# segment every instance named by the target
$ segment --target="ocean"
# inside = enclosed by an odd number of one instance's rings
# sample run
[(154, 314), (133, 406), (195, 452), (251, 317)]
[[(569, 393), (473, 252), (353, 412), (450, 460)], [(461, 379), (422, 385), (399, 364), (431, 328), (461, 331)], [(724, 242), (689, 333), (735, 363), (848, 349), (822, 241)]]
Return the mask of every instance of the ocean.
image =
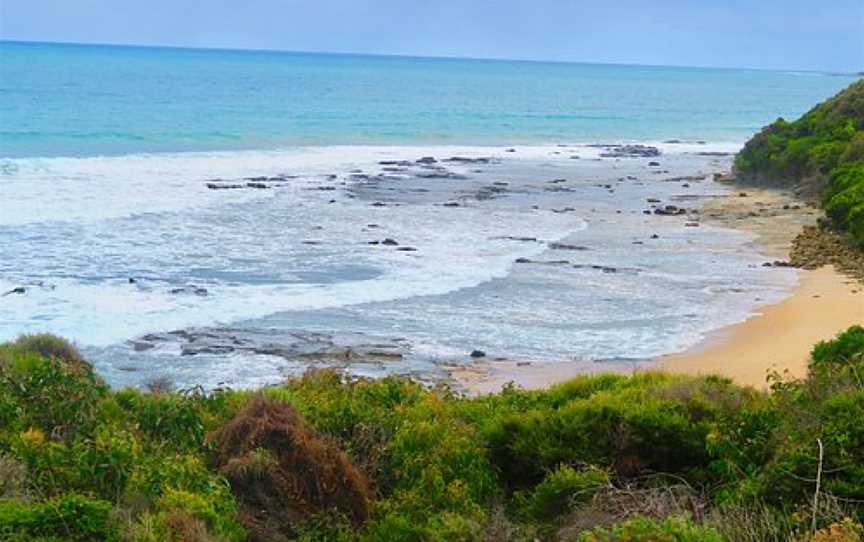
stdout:
[[(779, 116), (793, 118), (850, 83), (850, 77), (810, 73), (373, 56), (0, 42), (0, 293), (25, 290), (0, 297), (0, 340), (47, 330), (74, 339), (112, 386), (139, 385), (163, 376), (181, 385), (248, 387), (271, 383), (314, 366), (336, 366), (358, 375), (407, 374), (434, 380), (444, 364), (471, 363), (469, 352), (480, 349), (492, 357), (584, 364), (587, 369), (637, 363), (691, 346), (719, 327), (745, 318), (763, 304), (782, 299), (796, 279), (794, 270), (761, 267), (764, 258), (749, 234), (702, 224), (698, 227), (698, 200), (729, 195), (710, 175), (729, 168), (731, 156), (752, 133)], [(649, 199), (677, 203), (686, 213), (675, 217), (646, 214)]]

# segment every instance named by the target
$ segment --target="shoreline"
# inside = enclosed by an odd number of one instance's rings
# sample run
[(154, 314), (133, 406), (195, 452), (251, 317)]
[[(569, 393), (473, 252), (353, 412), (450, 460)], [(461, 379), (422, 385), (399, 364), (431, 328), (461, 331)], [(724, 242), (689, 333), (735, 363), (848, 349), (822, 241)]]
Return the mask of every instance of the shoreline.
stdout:
[[(739, 384), (764, 389), (769, 386), (768, 374), (775, 371), (789, 378), (801, 378), (806, 376), (810, 352), (817, 342), (831, 339), (852, 325), (864, 323), (864, 286), (854, 279), (839, 272), (832, 266), (825, 266), (812, 270), (798, 269), (798, 282), (786, 298), (777, 303), (761, 306), (744, 321), (718, 329), (696, 345), (683, 352), (663, 356), (656, 360), (658, 369), (678, 374), (700, 375), (715, 374), (727, 377)], [(745, 198), (734, 198), (706, 206), (705, 212), (713, 223), (748, 231), (754, 234), (762, 252), (769, 258), (785, 262), (789, 257), (792, 242), (804, 226), (812, 225), (821, 214), (786, 191), (774, 189), (745, 187), (740, 190), (749, 196)]]
[[(730, 378), (737, 384), (763, 389), (768, 387), (768, 373), (774, 371), (794, 379), (806, 376), (808, 356), (816, 342), (831, 339), (852, 325), (864, 323), (864, 285), (828, 266), (812, 270), (797, 269), (798, 282), (785, 298), (775, 303), (758, 306), (746, 320), (717, 329), (688, 350), (634, 363), (598, 363), (596, 371), (585, 371), (583, 366), (558, 362), (492, 361), (482, 360), (468, 366), (450, 367), (450, 377), (467, 395), (479, 395), (496, 392), (511, 383), (526, 389), (543, 389), (572, 378), (596, 372), (615, 372), (626, 374), (638, 371), (657, 370), (678, 374), (697, 375), (714, 374)], [(785, 265), (793, 240), (805, 226), (814, 224), (822, 213), (786, 190), (732, 186), (730, 196), (707, 200), (702, 208), (703, 223), (747, 231), (754, 235), (754, 243), (768, 261)]]
[(861, 284), (837, 272), (831, 265), (814, 270), (800, 270), (799, 282), (789, 297), (778, 303), (761, 307), (757, 313), (743, 322), (719, 329), (700, 343), (683, 353), (667, 355), (658, 359), (657, 369), (676, 374), (699, 375), (713, 374), (730, 378), (737, 384), (763, 389), (769, 387), (768, 374), (776, 372), (787, 378), (802, 378), (806, 376), (809, 356), (814, 345), (820, 341), (832, 339), (850, 326), (864, 322), (864, 295)]

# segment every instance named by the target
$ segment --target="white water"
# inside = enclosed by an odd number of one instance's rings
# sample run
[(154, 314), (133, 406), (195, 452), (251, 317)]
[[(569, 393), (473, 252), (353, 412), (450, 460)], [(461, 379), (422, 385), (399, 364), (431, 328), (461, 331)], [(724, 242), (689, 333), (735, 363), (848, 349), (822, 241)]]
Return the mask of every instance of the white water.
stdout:
[[(150, 332), (218, 325), (240, 325), (250, 328), (357, 332), (408, 339), (416, 359), (449, 360), (480, 346), (498, 355), (585, 361), (614, 358), (646, 358), (686, 348), (717, 327), (743, 319), (759, 305), (781, 298), (794, 280), (794, 271), (761, 268), (762, 259), (746, 234), (707, 227), (683, 228), (683, 218), (642, 216), (646, 197), (722, 193), (723, 188), (707, 181), (686, 188), (659, 179), (722, 167), (724, 160), (686, 153), (734, 150), (734, 146), (662, 145), (665, 174), (655, 175), (642, 158), (596, 160), (600, 149), (581, 146), (519, 147), (516, 152), (480, 147), (323, 147), (264, 152), (192, 153), (95, 158), (10, 159), (0, 161), (0, 292), (24, 285), (28, 293), (0, 297), (0, 341), (26, 332), (49, 331), (69, 337), (93, 351), (98, 366), (111, 375), (119, 358), (143, 374), (151, 363), (187, 382), (229, 381), (233, 385), (252, 385), (281, 377), (270, 359), (245, 359), (229, 363), (217, 358), (183, 359), (126, 354), (124, 342)], [(449, 170), (468, 179), (391, 178), (368, 186), (350, 177), (351, 170), (379, 173), (378, 160), (455, 156), (494, 156), (498, 164), (446, 164)], [(266, 190), (208, 190), (206, 180), (296, 174), (295, 178)], [(494, 199), (476, 199), (477, 190), (505, 181), (510, 192)], [(517, 258), (568, 259), (569, 266), (514, 264)], [(590, 247), (585, 251), (551, 251), (546, 243), (561, 240)], [(414, 253), (367, 243), (386, 238), (417, 249)], [(208, 295), (174, 294), (170, 290), (190, 284), (207, 289)], [(568, 192), (552, 192), (549, 180), (567, 177)], [(114, 383), (138, 383), (143, 377), (113, 377)], [(612, 266), (624, 270), (608, 274), (589, 266)], [(543, 242), (515, 241), (507, 237), (535, 237)], [(627, 174), (639, 176), (639, 181), (616, 182)], [(615, 182), (614, 194), (596, 185)], [(374, 201), (389, 201), (391, 205), (376, 208)], [(573, 212), (552, 212), (569, 205)], [(442, 206), (458, 199), (460, 207)]]

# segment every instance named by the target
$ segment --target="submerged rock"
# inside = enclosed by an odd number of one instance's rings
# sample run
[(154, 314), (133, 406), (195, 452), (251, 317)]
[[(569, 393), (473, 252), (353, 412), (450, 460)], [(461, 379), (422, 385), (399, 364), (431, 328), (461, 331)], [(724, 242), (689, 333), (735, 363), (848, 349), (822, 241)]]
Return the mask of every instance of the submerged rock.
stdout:
[(26, 294), (26, 290), (27, 291), (25, 287), (16, 287), (4, 293), (0, 297), (4, 297), (12, 294), (21, 295)]
[(168, 292), (175, 295), (194, 295), (203, 297), (208, 295), (209, 293), (206, 288), (200, 287), (193, 285), (186, 285), (186, 286), (174, 288)]

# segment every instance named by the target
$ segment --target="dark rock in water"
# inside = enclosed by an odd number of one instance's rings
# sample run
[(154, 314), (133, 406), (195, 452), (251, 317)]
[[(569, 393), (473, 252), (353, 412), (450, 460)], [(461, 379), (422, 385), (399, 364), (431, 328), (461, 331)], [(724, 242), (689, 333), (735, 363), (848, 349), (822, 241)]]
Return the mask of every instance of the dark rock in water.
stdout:
[(405, 160), (385, 160), (383, 161), (378, 161), (379, 165), (386, 166), (396, 166), (407, 167), (413, 165), (412, 162)]
[(651, 215), (653, 211), (645, 209), (647, 210), (643, 210), (643, 214), (647, 215)]
[(136, 284), (137, 282), (138, 281), (134, 278), (130, 278), (132, 277), (128, 278), (128, 283), (131, 284)]
[(785, 261), (778, 261), (771, 262), (767, 262), (763, 264), (763, 267), (778, 267), (783, 268), (796, 267), (791, 262)]
[(652, 234), (650, 237), (650, 239), (658, 239), (661, 237), (657, 234)]
[(206, 183), (206, 187), (209, 189), (214, 190), (237, 189), (245, 188), (240, 184), (224, 184), (210, 183)]
[(130, 341), (132, 347), (135, 352), (140, 352), (144, 351), (149, 350), (156, 346), (150, 342), (140, 341)]
[(533, 260), (526, 258), (519, 258), (515, 260), (515, 263), (524, 264), (550, 265), (568, 265), (571, 263), (567, 260), (551, 260), (541, 261)]
[(660, 156), (661, 152), (655, 147), (636, 144), (638, 145), (589, 145), (606, 149), (606, 151), (599, 153), (602, 158), (620, 158), (653, 157)]
[(457, 202), (446, 202), (442, 204), (442, 206), (447, 207), (460, 207), (460, 204)]
[(661, 166), (660, 165), (660, 163), (655, 161), (652, 161), (648, 163), (648, 166), (655, 167)]
[(194, 344), (184, 344), (181, 348), (181, 355), (187, 356), (203, 354), (225, 355), (233, 352), (237, 349), (231, 345), (217, 344), (208, 344), (198, 345)]
[(176, 295), (181, 295), (185, 294), (201, 296), (207, 296), (209, 292), (206, 288), (200, 287), (193, 285), (187, 285), (187, 286), (176, 288), (169, 290), (169, 293)]
[(464, 180), (468, 178), (466, 176), (447, 171), (434, 171), (432, 172), (423, 172), (415, 174), (415, 178), (428, 179), (443, 179), (460, 180)]
[(677, 139), (667, 139), (669, 140), (664, 140), (663, 143), (670, 144), (680, 144), (681, 142), (681, 140)]
[(561, 178), (557, 178), (559, 179), (554, 179), (548, 182), (551, 184), (554, 184), (567, 182), (567, 179)]
[(388, 205), (384, 203), (379, 201), (377, 201), (373, 203), (372, 202), (371, 206), (376, 207), (385, 207)]
[(380, 241), (376, 240), (372, 240), (374, 241), (368, 241), (368, 243), (366, 244), (373, 245), (380, 245)]
[(647, 202), (650, 203), (660, 203), (661, 201), (660, 199), (654, 198), (647, 198)]
[(467, 157), (454, 156), (447, 159), (442, 160), (445, 162), (457, 163), (470, 164), (487, 164), (490, 162), (490, 158), (486, 157), (471, 158)]
[(421, 164), (430, 164), (437, 163), (437, 159), (431, 156), (426, 156), (417, 160), (416, 163)]
[(491, 239), (502, 240), (508, 240), (524, 242), (538, 242), (538, 239), (535, 237), (531, 237), (509, 236), (503, 236), (501, 237), (494, 237)]
[(259, 189), (265, 189), (269, 188), (269, 186), (263, 183), (259, 182), (248, 182), (246, 185), (247, 187)]
[(398, 246), (399, 244), (397, 241), (391, 238), (385, 238), (381, 243), (382, 245), (393, 246)]
[(515, 153), (516, 151), (516, 149), (514, 148), (509, 148), (504, 150), (506, 151), (504, 152), (511, 153)]
[(3, 297), (14, 294), (21, 295), (26, 294), (26, 290), (27, 291), (25, 287), (16, 287), (4, 293), (2, 296)]
[(548, 245), (549, 248), (555, 250), (571, 250), (582, 251), (589, 250), (589, 248), (584, 246), (553, 242)]
[(679, 215), (686, 214), (686, 209), (682, 208), (672, 205), (668, 205), (663, 208), (658, 208), (654, 210), (654, 214), (659, 215)]
[(470, 357), (475, 358), (481, 358), (486, 357), (486, 353), (484, 351), (480, 350), (474, 350), (470, 353)]
[(406, 247), (400, 247), (396, 249), (397, 251), (410, 252), (414, 252), (418, 250), (417, 248), (408, 246), (404, 246)]
[(377, 228), (381, 227), (379, 225), (374, 223), (367, 224), (367, 227), (370, 228)]

